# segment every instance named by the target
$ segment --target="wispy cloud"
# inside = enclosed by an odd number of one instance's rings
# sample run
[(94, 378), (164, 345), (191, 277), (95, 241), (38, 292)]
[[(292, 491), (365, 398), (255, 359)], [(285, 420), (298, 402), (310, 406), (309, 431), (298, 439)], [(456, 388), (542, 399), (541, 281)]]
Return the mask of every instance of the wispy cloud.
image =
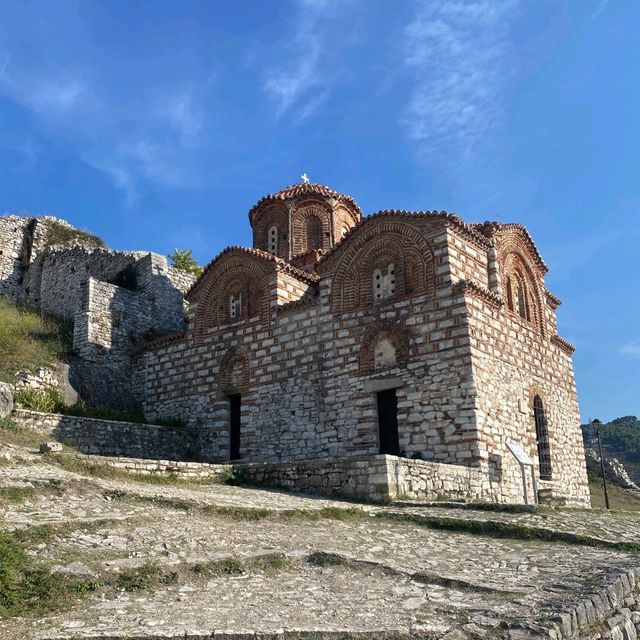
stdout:
[(298, 108), (298, 121), (308, 117), (324, 100), (329, 93), (326, 89), (327, 79), (325, 74), (320, 73), (320, 62), (326, 46), (326, 35), (321, 26), (322, 20), (332, 13), (340, 0), (297, 0), (296, 15), (292, 34), (286, 47), (286, 63), (272, 67), (267, 71), (264, 81), (264, 90), (275, 105), (277, 117), (281, 117), (294, 106)]
[(608, 5), (609, 5), (611, 0), (599, 0), (592, 14), (592, 18), (594, 19), (599, 17), (605, 10), (607, 6)]
[(631, 356), (631, 357), (640, 359), (640, 340), (636, 340), (628, 343), (622, 346), (621, 346), (619, 350), (621, 354)]
[(172, 187), (192, 186), (198, 181), (191, 152), (202, 144), (205, 130), (204, 94), (208, 91), (210, 83), (167, 89), (158, 88), (149, 94), (153, 99), (123, 103), (117, 98), (118, 92), (110, 93), (108, 89), (93, 82), (79, 71), (65, 68), (49, 68), (36, 72), (12, 65), (11, 72), (6, 71), (6, 60), (0, 72), (0, 94), (31, 112), (38, 123), (58, 136), (65, 136), (83, 161), (107, 175), (116, 187), (122, 191), (129, 207), (135, 203), (138, 192), (137, 184), (141, 179)]
[(508, 51), (508, 26), (518, 10), (519, 0), (451, 0), (443, 2), (423, 1), (405, 31), (404, 64), (412, 73), (414, 84), (407, 108), (403, 115), (403, 124), (408, 138), (419, 144), (422, 153), (430, 157), (444, 151), (447, 157), (468, 157), (477, 147), (486, 133), (500, 118), (501, 87), (505, 73), (505, 61)]

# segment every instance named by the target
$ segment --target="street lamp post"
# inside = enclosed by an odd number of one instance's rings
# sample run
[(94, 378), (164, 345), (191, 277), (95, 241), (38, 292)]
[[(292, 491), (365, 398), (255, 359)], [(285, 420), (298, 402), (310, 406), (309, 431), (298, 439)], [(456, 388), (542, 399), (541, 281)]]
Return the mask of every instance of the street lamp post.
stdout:
[(604, 491), (605, 506), (609, 511), (610, 507), (608, 492), (607, 487), (605, 470), (604, 461), (602, 450), (600, 432), (601, 421), (598, 419), (594, 419), (591, 423), (595, 426), (599, 452)]

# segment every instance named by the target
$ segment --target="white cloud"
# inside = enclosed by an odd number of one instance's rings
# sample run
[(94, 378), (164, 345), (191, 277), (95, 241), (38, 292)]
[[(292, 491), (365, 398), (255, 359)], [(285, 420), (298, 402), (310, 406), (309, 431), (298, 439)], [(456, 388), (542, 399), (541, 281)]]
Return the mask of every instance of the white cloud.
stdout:
[(619, 351), (624, 355), (627, 355), (636, 358), (640, 359), (640, 340), (636, 340), (628, 343), (620, 347)]
[(337, 0), (298, 0), (293, 34), (285, 48), (287, 52), (286, 61), (283, 65), (271, 67), (266, 74), (263, 87), (266, 93), (275, 104), (277, 117), (281, 117), (295, 106), (299, 109), (297, 120), (302, 120), (311, 114), (324, 100), (329, 93), (326, 89), (327, 75), (320, 72), (320, 64), (326, 45), (326, 35), (320, 23), (325, 18), (330, 15), (337, 5)]
[(190, 153), (202, 144), (206, 127), (203, 101), (211, 83), (205, 82), (196, 89), (192, 86), (168, 90), (159, 89), (148, 93), (154, 99), (119, 101), (117, 87), (111, 94), (107, 87), (99, 86), (86, 79), (80, 71), (60, 68), (47, 68), (35, 72), (12, 65), (11, 72), (7, 71), (5, 62), (0, 79), (0, 94), (31, 112), (40, 127), (57, 136), (63, 136), (83, 161), (107, 175), (116, 187), (122, 191), (129, 207), (135, 203), (138, 192), (137, 183), (142, 179), (172, 187), (193, 186), (197, 181), (196, 171)]
[(419, 145), (421, 152), (427, 156), (434, 156), (442, 151), (447, 158), (469, 156), (478, 145), (486, 133), (500, 118), (500, 106), (501, 88), (505, 73), (505, 59), (508, 52), (508, 26), (518, 10), (519, 0), (451, 0), (443, 2), (424, 1), (405, 30), (404, 65), (412, 72), (413, 86), (408, 105), (403, 115), (403, 123), (407, 137)]

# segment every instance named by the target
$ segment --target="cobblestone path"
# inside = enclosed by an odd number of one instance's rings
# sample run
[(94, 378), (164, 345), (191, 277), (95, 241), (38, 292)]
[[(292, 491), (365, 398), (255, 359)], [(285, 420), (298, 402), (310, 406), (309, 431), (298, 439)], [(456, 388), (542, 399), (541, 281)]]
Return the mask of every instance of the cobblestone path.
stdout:
[[(560, 605), (640, 563), (640, 555), (628, 550), (607, 547), (607, 543), (640, 543), (639, 518), (634, 514), (560, 509), (518, 513), (454, 506), (368, 505), (225, 485), (195, 484), (151, 485), (128, 479), (102, 479), (69, 472), (23, 449), (5, 447), (11, 458), (0, 467), (0, 486), (36, 487), (24, 502), (8, 506), (2, 515), (2, 529), (33, 531), (35, 526), (48, 524), (53, 532), (46, 543), (34, 541), (28, 548), (33, 556), (65, 570), (78, 564), (106, 584), (119, 573), (150, 565), (169, 578), (143, 591), (100, 589), (62, 611), (41, 618), (0, 621), (0, 639), (211, 638), (265, 638), (280, 634), (301, 637), (388, 636), (460, 639), (496, 636), (496, 629), (532, 629), (531, 622), (545, 619)], [(469, 522), (501, 523), (512, 527), (507, 533), (479, 535), (463, 531)], [(230, 561), (240, 562), (245, 569), (207, 574), (196, 569)], [(527, 529), (546, 531), (550, 540), (528, 539)], [(581, 544), (568, 544), (561, 534), (587, 537)]]

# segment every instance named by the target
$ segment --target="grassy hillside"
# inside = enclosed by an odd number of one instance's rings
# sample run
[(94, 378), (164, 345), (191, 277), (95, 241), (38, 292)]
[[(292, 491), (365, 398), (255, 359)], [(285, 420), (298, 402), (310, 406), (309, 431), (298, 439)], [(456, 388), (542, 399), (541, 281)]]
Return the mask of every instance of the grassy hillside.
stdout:
[(7, 299), (1, 298), (0, 303), (0, 381), (13, 382), (16, 372), (27, 369), (33, 370), (41, 366), (47, 366), (63, 360), (72, 350), (72, 328), (70, 323), (44, 318), (38, 314), (19, 307)]
[[(640, 485), (640, 420), (635, 416), (625, 416), (616, 419), (606, 424), (601, 425), (600, 430), (604, 454), (617, 458), (624, 465), (634, 482)], [(586, 445), (592, 444), (595, 440), (595, 429), (590, 425), (582, 425), (583, 435)]]

